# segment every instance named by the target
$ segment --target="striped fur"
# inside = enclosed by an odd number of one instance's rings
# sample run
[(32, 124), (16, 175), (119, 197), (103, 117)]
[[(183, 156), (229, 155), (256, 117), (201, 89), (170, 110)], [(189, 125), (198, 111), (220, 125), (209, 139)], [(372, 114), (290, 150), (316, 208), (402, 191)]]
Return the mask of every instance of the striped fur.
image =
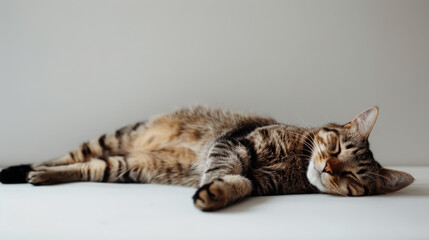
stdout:
[(155, 118), (149, 121), (133, 124), (85, 143), (75, 150), (58, 159), (38, 164), (15, 166), (3, 170), (0, 174), (0, 180), (4, 183), (15, 183), (28, 182), (34, 185), (48, 185), (61, 183), (83, 181), (132, 183), (150, 183), (173, 184), (199, 188), (193, 198), (196, 207), (206, 211), (219, 209), (249, 196), (323, 192), (331, 194), (355, 196), (386, 193), (398, 190), (410, 184), (413, 179), (409, 174), (382, 168), (374, 159), (367, 140), (379, 110), (373, 107), (345, 125), (329, 124), (321, 128), (306, 129), (299, 127), (281, 124), (272, 119), (252, 114), (236, 113), (229, 111), (198, 106), (181, 110)]

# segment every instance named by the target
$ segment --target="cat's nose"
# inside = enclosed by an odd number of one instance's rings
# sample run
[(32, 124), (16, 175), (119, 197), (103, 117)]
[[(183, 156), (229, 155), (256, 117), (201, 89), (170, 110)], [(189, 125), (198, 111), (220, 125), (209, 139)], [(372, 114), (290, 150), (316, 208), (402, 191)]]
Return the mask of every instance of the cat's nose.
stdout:
[(333, 174), (333, 171), (329, 163), (330, 162), (326, 162), (326, 164), (323, 170), (323, 172), (325, 172), (331, 175)]
[(338, 158), (331, 158), (326, 161), (326, 164), (323, 170), (323, 172), (325, 172), (331, 175), (337, 174), (340, 173), (343, 167), (343, 165), (339, 160)]

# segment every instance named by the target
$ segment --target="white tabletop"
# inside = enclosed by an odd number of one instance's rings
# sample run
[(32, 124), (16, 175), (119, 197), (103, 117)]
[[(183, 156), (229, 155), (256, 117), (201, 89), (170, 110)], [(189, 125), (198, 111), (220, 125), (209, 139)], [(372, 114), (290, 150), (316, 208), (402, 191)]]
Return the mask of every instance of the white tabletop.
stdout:
[(156, 239), (323, 239), (429, 239), (429, 167), (395, 167), (413, 174), (416, 180), (411, 186), (396, 193), (382, 196), (356, 197), (341, 197), (317, 194), (254, 197), (223, 210), (209, 213), (202, 212), (193, 207), (191, 197), (196, 189), (174, 186), (139, 184), (75, 183), (52, 186), (36, 187), (26, 184), (12, 185), (0, 185), (0, 239)]

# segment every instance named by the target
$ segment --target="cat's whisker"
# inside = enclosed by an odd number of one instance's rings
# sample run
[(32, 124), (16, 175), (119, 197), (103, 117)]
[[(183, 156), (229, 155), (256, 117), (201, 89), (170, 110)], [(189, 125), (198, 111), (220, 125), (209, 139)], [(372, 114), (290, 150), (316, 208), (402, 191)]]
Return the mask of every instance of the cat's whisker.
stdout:
[(297, 115), (301, 122), (303, 122), (304, 126), (305, 125), (307, 126), (305, 127), (312, 128), (312, 125), (308, 124), (310, 123), (308, 122), (302, 118), (298, 113)]
[(345, 196), (345, 197), (348, 195), (340, 193), (338, 190), (338, 189), (335, 188), (340, 186), (339, 185), (338, 183), (336, 186), (336, 187), (331, 187), (330, 189), (334, 190), (337, 194), (341, 196)]
[(337, 194), (341, 195), (339, 196), (347, 197), (347, 195), (345, 194), (340, 193), (337, 189), (333, 188), (333, 190), (335, 190)]
[(388, 177), (375, 173), (372, 172), (368, 172), (369, 175), (372, 175), (381, 177), (385, 179), (388, 179)]
[[(299, 139), (299, 142), (303, 143), (305, 145), (311, 149), (312, 152), (314, 150), (314, 146), (318, 147), (311, 136), (311, 134), (309, 138), (309, 139), (312, 144), (313, 145), (308, 144), (305, 139)], [(304, 135), (304, 134), (296, 132), (295, 132), (288, 130), (287, 133), (290, 134), (294, 134), (296, 136), (303, 137)], [(308, 131), (304, 130), (305, 133), (309, 133)]]
[(376, 179), (369, 174), (366, 176), (371, 179), (375, 182), (378, 181)]
[[(314, 140), (314, 137), (311, 137), (313, 135), (310, 135), (309, 141), (310, 139), (310, 142), (314, 145), (312, 146), (318, 147), (316, 148), (320, 151), (318, 152), (322, 152), (322, 150), (319, 143)], [(302, 135), (304, 134), (295, 132), (289, 131), (286, 132), (290, 133), (294, 134), (294, 133), (300, 136), (304, 136)], [(308, 134), (311, 134), (308, 130), (303, 129), (304, 132)], [(314, 150), (313, 148), (312, 150)]]

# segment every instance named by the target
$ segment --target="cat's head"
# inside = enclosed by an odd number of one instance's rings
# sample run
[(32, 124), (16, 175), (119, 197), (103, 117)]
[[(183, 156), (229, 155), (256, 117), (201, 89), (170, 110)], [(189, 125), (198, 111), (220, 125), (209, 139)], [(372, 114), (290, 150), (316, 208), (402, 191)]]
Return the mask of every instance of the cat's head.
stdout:
[(374, 125), (378, 115), (378, 108), (374, 107), (365, 111), (360, 114), (350, 122), (344, 125), (329, 124), (319, 130), (314, 134), (313, 143), (313, 148), (307, 173), (307, 177), (312, 185), (316, 186), (321, 192), (339, 195), (357, 196), (383, 194), (399, 190), (411, 184), (414, 179), (410, 174), (404, 172), (383, 168), (379, 163), (374, 160), (373, 155), (369, 148), (368, 137)]

